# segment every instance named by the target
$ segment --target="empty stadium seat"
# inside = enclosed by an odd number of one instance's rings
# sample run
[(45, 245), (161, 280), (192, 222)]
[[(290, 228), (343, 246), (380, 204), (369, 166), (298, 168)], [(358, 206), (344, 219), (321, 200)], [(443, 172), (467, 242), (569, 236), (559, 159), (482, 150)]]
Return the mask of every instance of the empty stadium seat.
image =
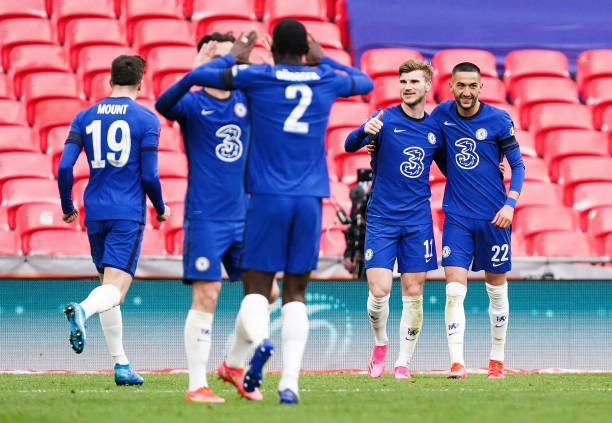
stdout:
[(115, 18), (115, 14), (113, 8), (113, 0), (54, 0), (53, 9), (52, 20), (56, 29), (58, 41), (62, 45), (65, 41), (65, 37), (66, 27), (69, 22), (79, 19), (86, 18)]
[(23, 243), (27, 243), (30, 236), (33, 232), (40, 230), (54, 229), (59, 230), (72, 231), (79, 230), (78, 224), (74, 221), (70, 225), (62, 221), (62, 208), (51, 204), (26, 204), (19, 207), (15, 214), (15, 230), (19, 235)]
[(190, 71), (193, 67), (193, 62), (195, 55), (195, 48), (184, 46), (179, 46), (171, 47), (163, 46), (151, 49), (147, 60), (147, 72), (149, 73), (153, 86), (153, 90), (156, 94), (160, 92), (160, 79), (167, 74), (180, 72), (185, 73)]
[(494, 105), (494, 106), (503, 110), (507, 112), (513, 122), (515, 127), (515, 131), (520, 130), (520, 120), (518, 111), (516, 107), (507, 103), (499, 103)]
[(205, 20), (238, 19), (253, 20), (257, 19), (255, 12), (255, 0), (183, 0), (183, 14), (187, 17), (191, 17), (192, 22), (199, 22)]
[(612, 182), (593, 182), (589, 183), (582, 183), (574, 188), (573, 208), (580, 213), (582, 226), (586, 227), (589, 212), (597, 208), (612, 206), (612, 196), (609, 195), (612, 191)]
[(443, 205), (443, 200), (445, 189), (445, 184), (440, 183), (436, 183), (431, 185), (431, 196), (430, 201), (432, 213), (433, 224), (435, 229), (442, 230), (444, 218)]
[(80, 51), (85, 47), (95, 45), (109, 45), (122, 46), (126, 47), (126, 37), (120, 22), (112, 18), (85, 18), (72, 21), (67, 24), (65, 34), (65, 46), (69, 53), (70, 65), (72, 69), (76, 69), (78, 66)]
[(109, 45), (96, 45), (82, 48), (79, 54), (76, 70), (83, 83), (83, 91), (85, 96), (89, 98), (91, 94), (91, 81), (94, 76), (100, 73), (106, 74), (110, 74), (111, 63), (116, 57), (122, 54), (134, 54), (128, 47)]
[[(303, 21), (304, 25), (309, 34), (324, 48), (333, 49), (342, 49), (343, 47), (339, 28), (334, 23), (313, 21)], [(269, 28), (269, 33), (272, 34), (272, 28)]]
[(509, 91), (512, 91), (517, 81), (527, 77), (547, 77), (570, 78), (568, 60), (564, 53), (556, 50), (532, 49), (526, 49), (524, 50), (515, 50), (506, 55), (505, 62), (504, 81)]
[(446, 178), (439, 168), (435, 162), (433, 162), (430, 168), (429, 182), (431, 186), (436, 185), (434, 184), (442, 183), (446, 181)]
[(511, 232), (511, 249), (512, 257), (526, 257), (531, 255), (527, 240), (520, 234), (515, 231)]
[(38, 177), (33, 178), (20, 176), (17, 178), (6, 181), (2, 186), (2, 208), (7, 212), (7, 222), (10, 228), (15, 228), (15, 212), (18, 207), (25, 204), (36, 203), (44, 203), (51, 204), (55, 207), (60, 207), (60, 201), (57, 184), (57, 181), (49, 179), (41, 179)]
[(63, 150), (67, 137), (69, 133), (70, 125), (61, 125), (53, 128), (48, 131), (46, 139), (40, 141), (42, 151), (47, 153), (52, 159), (53, 168), (56, 168)]
[[(85, 152), (81, 151), (73, 168), (73, 173), (74, 183), (75, 183), (81, 180), (88, 180), (90, 173), (90, 169)], [(54, 178), (57, 178), (58, 174), (58, 169), (56, 165), (53, 169)]]
[(53, 256), (57, 255), (78, 256), (89, 256), (91, 252), (89, 242), (87, 235), (84, 231), (69, 231), (58, 229), (46, 229), (33, 232), (25, 243), (22, 243), (23, 253), (32, 256)]
[(330, 181), (330, 201), (334, 202), (342, 208), (343, 208), (346, 213), (350, 213), (350, 209), (352, 204), (350, 197), (350, 187), (346, 184), (339, 181)]
[(183, 16), (179, 8), (178, 3), (173, 0), (149, 0), (145, 1), (137, 0), (124, 0), (122, 12), (122, 17), (125, 21), (126, 25), (128, 43), (132, 45), (134, 28), (137, 23), (142, 20), (155, 18), (174, 19), (182, 20)]
[(345, 236), (341, 227), (332, 227), (322, 230), (320, 240), (320, 250), (319, 255), (329, 257), (343, 257), (346, 246)]
[(55, 99), (43, 100), (37, 103), (34, 108), (34, 129), (38, 134), (40, 140), (46, 140), (49, 130), (57, 126), (69, 125), (76, 114), (87, 106), (87, 103), (82, 100), (69, 98), (67, 99)]
[(175, 152), (162, 151), (158, 153), (158, 170), (160, 178), (187, 178), (187, 160), (184, 154)]
[(9, 56), (12, 49), (17, 46), (31, 44), (54, 44), (53, 36), (51, 26), (47, 19), (33, 18), (18, 18), (14, 19), (0, 20), (0, 42), (2, 54), (2, 67), (6, 69), (9, 64)]
[(182, 137), (180, 130), (176, 127), (162, 127), (160, 134), (158, 148), (159, 151), (184, 152)]
[(399, 68), (401, 64), (410, 59), (424, 60), (422, 54), (416, 50), (404, 48), (378, 48), (365, 51), (360, 58), (360, 69), (372, 78), (376, 78), (380, 76), (398, 76)]
[(564, 201), (566, 205), (572, 205), (574, 201), (573, 191), (579, 184), (587, 182), (612, 182), (612, 172), (609, 171), (612, 169), (612, 158), (608, 157), (569, 157), (561, 161), (559, 165), (559, 176), (558, 183), (563, 186), (564, 194)]
[(612, 106), (612, 76), (608, 78), (602, 78), (594, 80), (585, 88), (583, 96), (587, 105), (591, 108), (594, 127), (598, 129), (602, 127), (603, 121), (603, 114), (606, 108)]
[(16, 18), (26, 18), (28, 17), (48, 19), (48, 15), (45, 2), (47, 0), (21, 0), (17, 1), (4, 1), (0, 2), (0, 20)]
[(199, 22), (196, 27), (196, 40), (200, 40), (204, 36), (216, 32), (223, 34), (230, 32), (237, 38), (242, 33), (247, 33), (254, 29), (257, 33), (258, 37), (256, 43), (256, 45), (262, 46), (263, 40), (268, 31), (266, 27), (263, 23), (251, 20), (233, 19), (224, 19), (222, 20), (203, 20)]
[(593, 257), (597, 256), (594, 240), (588, 235), (578, 231), (572, 232), (562, 231), (564, 232), (550, 232), (544, 233), (534, 236), (533, 241), (533, 255), (537, 256), (560, 257)]
[(596, 49), (582, 52), (577, 59), (577, 69), (576, 78), (580, 91), (583, 92), (588, 84), (592, 81), (604, 77), (612, 77), (612, 49)]
[(340, 156), (338, 155), (346, 154), (344, 148), (345, 141), (348, 136), (355, 128), (345, 127), (341, 127), (328, 132), (326, 139), (326, 148), (328, 156), (335, 157)]
[(306, 2), (299, 0), (292, 0), (274, 1), (270, 0), (265, 2), (265, 9), (264, 20), (269, 22), (272, 29), (278, 21), (289, 17), (297, 19), (301, 21), (327, 21), (326, 0), (313, 0)]
[(73, 98), (79, 99), (80, 95), (80, 88), (76, 77), (73, 73), (59, 72), (39, 72), (27, 75), (23, 78), (22, 95), (21, 101), (26, 105), (26, 118), (31, 125), (35, 119), (34, 113), (37, 105), (41, 101), (50, 99)]
[(336, 208), (329, 200), (325, 199), (322, 205), (322, 226), (321, 226), (323, 230), (341, 225), (341, 224), (336, 215)]
[(531, 133), (520, 129), (515, 127), (515, 137), (519, 144), (520, 149), (522, 156), (534, 157), (538, 156), (535, 147), (535, 140)]
[[(548, 173), (548, 168), (545, 161), (537, 157), (522, 157), (525, 167), (525, 181), (546, 182), (551, 182)], [(503, 162), (505, 165), (504, 180), (507, 184), (511, 180), (512, 170), (505, 157), (504, 156)]]
[(12, 179), (29, 177), (47, 179), (51, 178), (52, 173), (50, 157), (40, 153), (28, 152), (9, 152), (0, 154), (0, 184)]
[[(481, 79), (483, 86), (478, 97), (481, 101), (495, 105), (500, 104), (506, 104), (506, 89), (502, 81), (495, 77), (482, 76)], [(435, 90), (437, 97), (440, 102), (454, 99), (454, 96), (449, 87), (450, 77), (448, 78), (442, 78), (439, 83), (439, 84)], [(431, 92), (435, 91), (433, 88)]]
[(183, 203), (185, 199), (186, 192), (187, 186), (187, 178), (167, 177), (165, 176), (160, 178), (162, 190), (164, 197), (164, 201), (171, 203)]
[(361, 153), (357, 152), (347, 156), (342, 159), (341, 163), (338, 163), (338, 174), (337, 172), (338, 179), (347, 184), (352, 184), (356, 182), (357, 178), (357, 169), (370, 169), (371, 167), (370, 163), (371, 157), (365, 152)]
[(34, 135), (29, 127), (23, 126), (12, 125), (10, 126), (0, 126), (0, 153), (9, 152), (41, 152), (40, 146), (37, 139)]
[(577, 87), (571, 79), (543, 77), (534, 77), (532, 78), (524, 78), (515, 84), (513, 91), (510, 91), (510, 97), (514, 104), (518, 109), (520, 117), (520, 123), (523, 128), (530, 128), (530, 112), (533, 107), (539, 104), (562, 103), (579, 104)]
[(15, 255), (22, 255), (21, 248), (18, 236), (16, 232), (7, 230), (0, 230), (0, 256)]
[(608, 156), (608, 148), (606, 135), (598, 131), (576, 130), (556, 130), (548, 133), (544, 141), (544, 145), (545, 159), (549, 168), (549, 175), (554, 183), (558, 177), (558, 167), (559, 161), (567, 157), (588, 156)]
[(167, 254), (165, 236), (164, 232), (160, 230), (154, 229), (145, 228), (143, 235), (140, 253), (141, 256), (163, 256)]
[[(399, 76), (382, 76), (374, 79), (374, 89), (371, 96), (371, 104), (373, 109), (381, 109), (400, 104), (401, 102), (400, 95)], [(426, 99), (427, 103), (435, 103), (434, 95), (434, 91), (432, 88), (428, 93)]]
[(61, 47), (54, 45), (22, 45), (11, 50), (9, 57), (9, 76), (13, 81), (13, 86), (16, 97), (21, 97), (22, 93), (22, 79), (28, 74), (38, 72), (52, 71), (69, 72), (70, 68), (64, 52)]
[(14, 95), (11, 82), (4, 73), (0, 73), (0, 99), (14, 99)]
[(572, 208), (559, 205), (555, 206), (552, 205), (548, 206), (536, 206), (524, 208), (517, 212), (513, 222), (513, 228), (524, 236), (528, 241), (534, 236), (541, 233), (555, 231), (575, 231), (579, 229), (579, 224), (578, 217)]
[(603, 255), (607, 255), (608, 257), (612, 257), (612, 234), (611, 234), (607, 236), (606, 236), (603, 243), (602, 247), (603, 251), (601, 254)]
[(515, 209), (517, 212), (522, 209), (535, 206), (560, 206), (563, 204), (562, 197), (557, 185), (551, 183), (535, 181), (525, 181), (523, 185), (521, 193)]
[(324, 49), (325, 56), (326, 56), (342, 64), (347, 66), (351, 66), (352, 64), (351, 56), (345, 51), (344, 50), (332, 49)]
[(151, 48), (162, 46), (184, 46), (195, 47), (192, 31), (189, 22), (182, 20), (156, 19), (145, 19), (138, 22), (134, 27), (133, 46), (140, 56), (147, 57)]
[(530, 120), (531, 124), (529, 130), (534, 136), (536, 151), (539, 154), (544, 154), (544, 141), (547, 134), (552, 130), (565, 129), (578, 129), (593, 130), (591, 114), (588, 108), (585, 106), (574, 104), (541, 104), (532, 108)]
[(435, 53), (432, 59), (432, 64), (434, 68), (434, 87), (439, 85), (440, 80), (448, 77), (452, 74), (452, 70), (455, 65), (461, 62), (471, 62), (477, 65), (480, 69), (481, 75), (498, 78), (495, 56), (490, 52), (485, 50), (473, 49), (443, 49)]
[(26, 117), (25, 109), (22, 103), (18, 101), (6, 99), (0, 99), (0, 125), (28, 125)]
[(603, 207), (594, 209), (588, 214), (587, 227), (587, 232), (601, 240), (608, 235), (612, 233), (612, 206), (607, 207)]
[(348, 128), (355, 129), (368, 119), (370, 115), (370, 109), (367, 103), (349, 102), (335, 102), (331, 109), (327, 129), (328, 135), (332, 130), (340, 128)]
[[(609, 133), (609, 135), (612, 134), (612, 106), (607, 106), (604, 110), (601, 115), (601, 128), (596, 128)], [(610, 138), (612, 144), (612, 136), (608, 137)], [(611, 155), (612, 153), (612, 147), (611, 149)]]

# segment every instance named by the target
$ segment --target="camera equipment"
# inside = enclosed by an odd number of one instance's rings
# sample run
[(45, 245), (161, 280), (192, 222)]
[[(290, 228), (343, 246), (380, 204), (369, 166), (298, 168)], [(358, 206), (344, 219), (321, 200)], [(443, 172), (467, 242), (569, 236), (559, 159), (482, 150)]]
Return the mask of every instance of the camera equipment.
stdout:
[(344, 254), (344, 258), (350, 258), (355, 264), (353, 274), (362, 279), (364, 273), (364, 250), (367, 206), (370, 194), (372, 182), (372, 169), (357, 169), (357, 184), (351, 188), (349, 194), (352, 204), (348, 218), (342, 210), (344, 221), (338, 212), (338, 217), (341, 222), (350, 226), (344, 231), (347, 246)]

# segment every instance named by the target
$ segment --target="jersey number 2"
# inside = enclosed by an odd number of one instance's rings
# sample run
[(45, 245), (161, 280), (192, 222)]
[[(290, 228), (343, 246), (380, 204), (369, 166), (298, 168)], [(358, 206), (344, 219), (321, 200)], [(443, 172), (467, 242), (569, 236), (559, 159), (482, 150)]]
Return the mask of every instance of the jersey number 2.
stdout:
[[(121, 167), (125, 166), (129, 158), (131, 146), (131, 136), (129, 124), (123, 120), (115, 120), (109, 127), (106, 136), (106, 140), (108, 147), (111, 151), (106, 154), (106, 158), (111, 165), (115, 167)], [(85, 128), (88, 135), (91, 134), (93, 143), (93, 159), (91, 163), (92, 168), (104, 168), (106, 165), (106, 161), (102, 159), (101, 130), (101, 120), (94, 120)], [(117, 142), (116, 134), (119, 129), (122, 137)], [(120, 153), (119, 157), (117, 160), (116, 153)]]
[(299, 92), (300, 97), (299, 101), (285, 121), (282, 129), (286, 132), (304, 134), (309, 133), (309, 124), (306, 122), (302, 122), (298, 119), (302, 118), (306, 110), (310, 105), (312, 101), (312, 90), (307, 84), (293, 84), (287, 86), (285, 90), (285, 98), (291, 100), (296, 99)]

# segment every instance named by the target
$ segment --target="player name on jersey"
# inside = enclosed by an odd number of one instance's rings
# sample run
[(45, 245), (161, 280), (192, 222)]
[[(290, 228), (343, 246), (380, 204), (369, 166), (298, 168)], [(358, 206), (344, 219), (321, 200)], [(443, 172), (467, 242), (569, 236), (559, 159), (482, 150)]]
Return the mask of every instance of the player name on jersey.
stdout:
[(99, 104), (97, 108), (97, 114), (112, 114), (110, 115), (126, 114), (126, 113), (128, 106), (127, 104)]
[(306, 71), (293, 72), (286, 69), (280, 69), (275, 72), (276, 79), (280, 80), (289, 81), (303, 81), (320, 80), (320, 76), (316, 72)]

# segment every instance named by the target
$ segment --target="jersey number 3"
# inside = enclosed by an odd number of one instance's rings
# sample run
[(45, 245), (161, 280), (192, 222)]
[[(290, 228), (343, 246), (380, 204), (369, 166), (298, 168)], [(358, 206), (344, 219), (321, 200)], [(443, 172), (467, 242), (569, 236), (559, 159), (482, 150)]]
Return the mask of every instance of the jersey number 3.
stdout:
[[(106, 154), (106, 158), (111, 165), (115, 167), (121, 167), (125, 166), (129, 158), (131, 146), (131, 136), (129, 124), (123, 120), (115, 120), (109, 127), (106, 136), (106, 140), (108, 147), (111, 151)], [(91, 134), (93, 143), (93, 160), (91, 160), (91, 167), (95, 169), (98, 168), (104, 168), (106, 165), (106, 161), (102, 159), (101, 130), (101, 120), (93, 120), (86, 128), (86, 134)], [(117, 142), (117, 131), (120, 131), (121, 137)], [(118, 159), (116, 153), (120, 153)]]
[(300, 121), (312, 101), (312, 90), (307, 84), (293, 84), (287, 86), (285, 90), (285, 97), (289, 100), (293, 100), (297, 98), (298, 94), (300, 95), (298, 104), (295, 106), (290, 114), (284, 122), (283, 130), (286, 132), (302, 134), (307, 134), (309, 131), (309, 123)]

